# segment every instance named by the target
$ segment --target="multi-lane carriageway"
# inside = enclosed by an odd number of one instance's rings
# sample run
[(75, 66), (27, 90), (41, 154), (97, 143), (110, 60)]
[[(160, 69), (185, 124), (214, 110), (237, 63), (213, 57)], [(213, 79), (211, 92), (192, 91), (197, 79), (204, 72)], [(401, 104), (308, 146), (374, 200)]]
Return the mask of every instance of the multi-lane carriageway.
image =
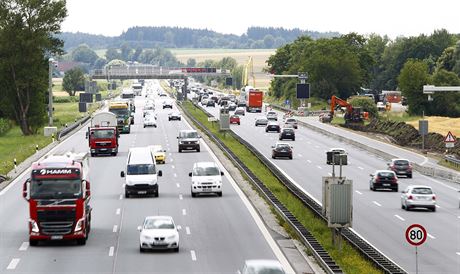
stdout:
[[(419, 262), (419, 273), (460, 273), (460, 215), (458, 189), (459, 185), (451, 182), (433, 178), (414, 172), (413, 179), (399, 178), (399, 192), (409, 185), (419, 184), (431, 186), (437, 195), (437, 212), (421, 210), (406, 211), (401, 209), (400, 198), (401, 193), (385, 191), (372, 192), (369, 188), (369, 174), (378, 169), (387, 169), (387, 161), (356, 147), (336, 140), (301, 126), (296, 131), (296, 141), (283, 140), (292, 144), (294, 153), (294, 159), (271, 159), (271, 146), (278, 141), (278, 133), (265, 133), (265, 127), (255, 127), (254, 120), (260, 113), (247, 113), (241, 119), (241, 125), (230, 125), (233, 131), (251, 144), (274, 163), (281, 170), (302, 188), (320, 203), (322, 198), (322, 176), (331, 176), (331, 166), (326, 164), (326, 151), (332, 148), (340, 147), (345, 149), (348, 154), (349, 165), (343, 168), (344, 176), (353, 180), (353, 229), (378, 249), (408, 272), (415, 273), (415, 249), (406, 242), (404, 232), (409, 225), (416, 223), (422, 224), (428, 230), (428, 238), (425, 244), (418, 248)], [(216, 117), (219, 117), (219, 107), (205, 107), (205, 109)], [(387, 152), (397, 154), (398, 148)], [(282, 113), (278, 113), (279, 120), (282, 124)]]
[[(22, 174), (11, 184), (0, 193), (0, 273), (235, 273), (247, 259), (278, 259), (288, 271), (293, 272), (291, 267), (251, 205), (225, 169), (223, 197), (213, 197), (191, 198), (189, 173), (195, 161), (219, 161), (203, 141), (201, 152), (177, 153), (177, 131), (191, 127), (183, 120), (168, 122), (167, 116), (168, 110), (163, 111), (157, 102), (158, 128), (143, 128), (141, 111), (136, 111), (135, 123), (130, 134), (122, 135), (120, 139), (120, 152), (117, 157), (92, 157), (90, 161), (93, 211), (91, 234), (85, 246), (79, 246), (67, 243), (51, 243), (34, 247), (28, 246), (28, 205), (21, 195), (22, 185), (28, 175), (29, 170)], [(127, 152), (130, 147), (151, 145), (160, 143), (167, 151), (167, 163), (158, 167), (164, 173), (159, 179), (160, 198), (136, 198), (124, 199), (123, 179), (119, 172), (125, 168)], [(146, 215), (172, 215), (180, 230), (180, 252), (157, 252), (139, 253), (139, 226)], [(76, 152), (87, 152), (88, 148), (83, 128), (58, 145), (51, 153), (62, 153), (72, 150)], [(142, 110), (144, 99), (136, 98), (137, 109)]]

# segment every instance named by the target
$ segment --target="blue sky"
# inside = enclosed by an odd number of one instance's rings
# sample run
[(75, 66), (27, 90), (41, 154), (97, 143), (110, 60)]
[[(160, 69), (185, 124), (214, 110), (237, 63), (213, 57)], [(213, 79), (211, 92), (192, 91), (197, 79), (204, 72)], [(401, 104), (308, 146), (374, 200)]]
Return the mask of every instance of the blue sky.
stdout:
[(460, 26), (458, 12), (460, 8), (460, 0), (440, 0), (436, 1), (420, 0), (388, 0), (382, 1), (366, 0), (318, 0), (314, 1), (308, 0), (301, 1), (286, 0), (282, 1), (270, 0), (233, 0), (229, 1), (207, 0), (171, 0), (167, 1), (147, 0), (67, 0), (68, 16), (62, 25), (62, 31), (77, 31), (110, 36), (116, 36), (133, 26), (173, 26), (197, 28), (205, 28), (224, 33), (242, 34), (250, 26), (267, 26), (304, 29), (318, 31), (337, 31), (341, 33), (357, 32), (361, 34), (377, 33), (383, 35), (388, 35), (392, 38), (399, 36), (414, 36), (422, 33), (429, 34), (434, 30), (444, 28), (453, 33), (460, 33)]

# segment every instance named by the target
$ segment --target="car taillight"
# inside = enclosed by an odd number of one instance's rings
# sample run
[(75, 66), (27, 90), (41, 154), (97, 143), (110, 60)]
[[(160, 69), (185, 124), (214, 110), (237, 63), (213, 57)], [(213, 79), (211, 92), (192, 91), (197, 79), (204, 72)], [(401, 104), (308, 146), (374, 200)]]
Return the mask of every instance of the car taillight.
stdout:
[(409, 195), (408, 199), (411, 200), (413, 199), (413, 196), (411, 195)]
[(436, 196), (434, 194), (432, 197), (432, 200), (436, 200)]
[(408, 167), (408, 170), (412, 170), (412, 166), (410, 164)]
[(397, 179), (395, 178), (393, 178), (392, 183), (396, 184), (397, 183)]

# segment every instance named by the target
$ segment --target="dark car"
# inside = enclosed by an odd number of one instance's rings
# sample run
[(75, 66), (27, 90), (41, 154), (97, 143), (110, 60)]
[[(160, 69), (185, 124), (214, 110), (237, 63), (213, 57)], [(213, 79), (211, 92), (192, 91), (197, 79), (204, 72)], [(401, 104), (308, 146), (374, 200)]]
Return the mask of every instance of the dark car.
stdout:
[(178, 141), (178, 150), (180, 154), (183, 150), (195, 150), (200, 153), (200, 138), (201, 138), (198, 134), (196, 130), (180, 130), (179, 132), (179, 136), (177, 137)]
[(211, 99), (208, 99), (206, 103), (206, 106), (209, 107), (215, 107), (215, 101)]
[(398, 184), (397, 177), (395, 173), (395, 172), (388, 170), (377, 170), (374, 174), (370, 174), (371, 178), (370, 183), (370, 190), (374, 191), (378, 189), (390, 189), (395, 192), (399, 191), (398, 190)]
[(278, 142), (273, 146), (272, 147), (272, 158), (275, 159), (278, 157), (286, 157), (290, 159), (294, 159), (293, 158), (292, 146), (290, 145), (291, 144)]
[(408, 177), (408, 178), (412, 178), (412, 166), (408, 160), (406, 159), (392, 159), (390, 163), (388, 163), (388, 168), (396, 173), (396, 175), (404, 175)]
[(236, 124), (240, 125), (240, 117), (237, 115), (233, 115), (231, 116), (230, 117), (230, 124)]
[(279, 140), (287, 139), (291, 139), (291, 140), (295, 141), (295, 132), (293, 128), (283, 128), (280, 133), (279, 136)]
[(281, 130), (280, 125), (276, 122), (269, 122), (266, 127), (265, 130), (265, 132), (270, 132), (274, 131), (279, 133)]

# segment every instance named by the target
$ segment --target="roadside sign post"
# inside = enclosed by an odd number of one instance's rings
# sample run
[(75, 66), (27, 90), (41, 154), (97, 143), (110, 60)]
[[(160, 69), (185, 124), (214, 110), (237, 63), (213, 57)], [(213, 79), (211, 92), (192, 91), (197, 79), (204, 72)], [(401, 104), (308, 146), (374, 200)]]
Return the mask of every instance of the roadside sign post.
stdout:
[(426, 150), (425, 149), (425, 137), (428, 133), (428, 120), (419, 120), (419, 133), (422, 137), (422, 151)]
[(449, 131), (447, 135), (444, 140), (446, 148), (453, 148), (456, 142), (456, 139), (454, 135)]
[(427, 236), (427, 232), (425, 228), (422, 225), (418, 224), (412, 224), (407, 228), (405, 233), (405, 237), (408, 243), (414, 246), (415, 246), (416, 266), (416, 274), (418, 274), (418, 246), (423, 244), (426, 240)]

